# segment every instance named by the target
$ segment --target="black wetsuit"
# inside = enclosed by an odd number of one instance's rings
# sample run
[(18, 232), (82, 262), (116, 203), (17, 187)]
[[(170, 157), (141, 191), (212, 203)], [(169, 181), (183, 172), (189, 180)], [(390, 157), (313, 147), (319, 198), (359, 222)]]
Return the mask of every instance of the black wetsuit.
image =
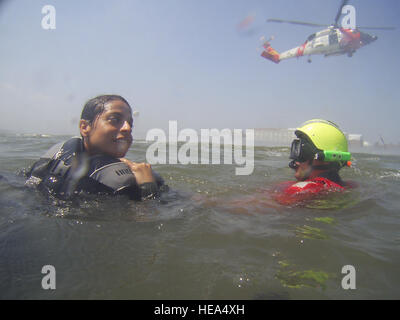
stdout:
[(159, 195), (161, 186), (165, 188), (164, 181), (161, 176), (153, 172), (156, 182), (145, 183), (138, 185), (134, 175), (126, 164), (122, 162), (118, 159), (107, 155), (100, 155), (90, 156), (85, 152), (82, 139), (78, 137), (76, 137), (54, 146), (35, 163), (33, 165), (26, 174), (28, 178), (27, 183), (37, 185), (41, 188), (44, 188), (57, 196), (63, 198), (67, 198), (82, 191), (85, 192), (95, 194), (103, 193), (108, 194), (125, 194), (134, 200), (140, 200), (157, 196)]

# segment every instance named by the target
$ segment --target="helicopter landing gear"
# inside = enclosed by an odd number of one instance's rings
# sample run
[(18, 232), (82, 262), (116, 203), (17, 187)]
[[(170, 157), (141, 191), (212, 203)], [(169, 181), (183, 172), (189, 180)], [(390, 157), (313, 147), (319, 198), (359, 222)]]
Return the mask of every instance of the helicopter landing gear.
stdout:
[(312, 61), (310, 57), (307, 59), (308, 64), (309, 63), (313, 62)]

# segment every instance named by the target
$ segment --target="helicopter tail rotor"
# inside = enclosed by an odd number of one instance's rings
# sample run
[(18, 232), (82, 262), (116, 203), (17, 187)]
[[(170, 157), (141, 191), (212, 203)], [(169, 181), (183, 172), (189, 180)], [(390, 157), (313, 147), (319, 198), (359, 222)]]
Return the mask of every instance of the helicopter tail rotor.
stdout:
[(266, 49), (270, 46), (270, 42), (273, 40), (274, 40), (275, 37), (272, 34), (267, 41), (265, 38), (265, 36), (261, 36), (259, 40), (262, 41), (262, 46), (265, 50)]
[[(264, 49), (262, 53), (261, 52), (261, 56), (267, 59), (276, 63), (279, 63), (280, 61), (280, 55), (276, 50), (271, 47), (270, 42), (270, 41), (274, 39), (274, 36), (272, 36), (266, 41), (264, 41), (263, 45)], [(260, 38), (260, 40), (264, 40), (266, 38), (262, 37), (263, 39)]]
[(261, 43), (257, 48), (257, 52), (259, 52), (259, 53), (265, 50), (269, 47), (270, 47), (270, 43), (273, 39), (274, 41), (274, 37), (272, 34), (267, 41), (264, 35), (260, 37), (259, 40)]

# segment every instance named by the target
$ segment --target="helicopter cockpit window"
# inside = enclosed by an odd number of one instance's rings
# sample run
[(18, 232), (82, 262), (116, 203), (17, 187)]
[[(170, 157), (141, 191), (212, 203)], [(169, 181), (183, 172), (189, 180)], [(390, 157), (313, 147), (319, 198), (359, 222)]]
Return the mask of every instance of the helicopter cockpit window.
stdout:
[(334, 44), (338, 43), (338, 37), (336, 32), (334, 32), (330, 34), (329, 37), (329, 44)]
[(315, 38), (316, 34), (314, 34), (316, 33), (312, 34), (306, 39), (309, 41), (313, 40)]

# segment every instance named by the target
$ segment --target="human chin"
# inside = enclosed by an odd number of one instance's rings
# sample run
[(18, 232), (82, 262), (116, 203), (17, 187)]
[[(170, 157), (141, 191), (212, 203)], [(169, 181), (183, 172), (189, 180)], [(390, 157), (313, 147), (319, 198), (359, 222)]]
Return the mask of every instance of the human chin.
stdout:
[(126, 139), (119, 139), (114, 142), (115, 144), (114, 152), (115, 156), (115, 157), (119, 158), (124, 157), (129, 149), (130, 145), (131, 145), (131, 141)]
[(309, 177), (311, 170), (308, 168), (304, 168), (298, 167), (295, 174), (295, 178), (300, 181), (304, 181), (305, 180)]
[(298, 168), (295, 173), (295, 175), (294, 175), (297, 180), (299, 181), (303, 180), (301, 178), (302, 176), (300, 171), (302, 170)]

